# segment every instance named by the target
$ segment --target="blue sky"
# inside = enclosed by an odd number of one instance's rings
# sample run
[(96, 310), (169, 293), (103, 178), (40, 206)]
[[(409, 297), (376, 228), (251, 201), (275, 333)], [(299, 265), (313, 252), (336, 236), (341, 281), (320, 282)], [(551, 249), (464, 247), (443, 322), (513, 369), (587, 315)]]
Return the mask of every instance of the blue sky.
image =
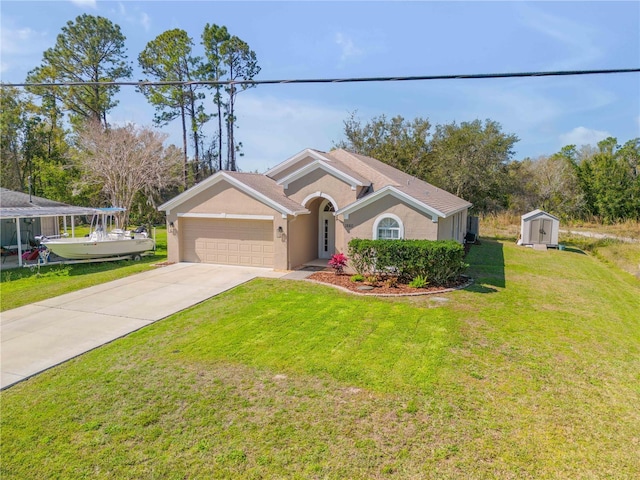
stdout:
[[(134, 65), (134, 79), (141, 79), (136, 57), (149, 41), (168, 29), (183, 28), (194, 40), (198, 53), (200, 36), (205, 23), (225, 24), (230, 32), (246, 41), (257, 54), (262, 79), (392, 76), (634, 68), (640, 67), (640, 1), (611, 2), (577, 1), (553, 2), (318, 2), (108, 1), (85, 0), (36, 2), (3, 0), (1, 6), (1, 81), (23, 82), (28, 71), (40, 64), (43, 51), (52, 46), (65, 23), (84, 13), (103, 16), (120, 26), (127, 39), (128, 56)], [(487, 118), (500, 122), (504, 132), (518, 135), (515, 159), (551, 154), (567, 144), (593, 144), (610, 135), (622, 142), (640, 136), (640, 73), (572, 77), (310, 85), (264, 85), (240, 94), (237, 103), (238, 129), (236, 136), (244, 145), (245, 157), (239, 160), (240, 169), (264, 171), (306, 147), (328, 150), (343, 137), (343, 121), (354, 111), (363, 122), (380, 115), (428, 118), (433, 125)], [(111, 112), (110, 121), (152, 124), (153, 110), (133, 87), (123, 87), (118, 97), (120, 104)], [(163, 129), (174, 143), (180, 143), (178, 122)]]

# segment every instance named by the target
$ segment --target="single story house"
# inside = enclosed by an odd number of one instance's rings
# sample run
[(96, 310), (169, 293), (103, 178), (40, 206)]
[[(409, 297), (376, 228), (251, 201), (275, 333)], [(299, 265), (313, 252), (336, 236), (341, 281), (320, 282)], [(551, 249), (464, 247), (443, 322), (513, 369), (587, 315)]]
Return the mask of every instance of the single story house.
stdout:
[(63, 227), (66, 231), (67, 216), (71, 218), (71, 227), (73, 233), (74, 220), (75, 216), (93, 215), (96, 209), (74, 206), (40, 197), (0, 187), (0, 244), (4, 253), (9, 252), (17, 253), (19, 264), (22, 264), (21, 254), (36, 244), (36, 236), (55, 236), (60, 234), (60, 218), (63, 218)]
[(455, 240), (463, 244), (466, 233), (469, 202), (375, 159), (339, 149), (328, 152), (306, 149), (262, 174), (220, 171), (159, 207), (167, 216), (168, 238), (168, 260), (268, 267), (280, 270), (292, 269), (318, 258), (327, 259), (337, 252), (347, 252), (349, 241), (354, 238)]

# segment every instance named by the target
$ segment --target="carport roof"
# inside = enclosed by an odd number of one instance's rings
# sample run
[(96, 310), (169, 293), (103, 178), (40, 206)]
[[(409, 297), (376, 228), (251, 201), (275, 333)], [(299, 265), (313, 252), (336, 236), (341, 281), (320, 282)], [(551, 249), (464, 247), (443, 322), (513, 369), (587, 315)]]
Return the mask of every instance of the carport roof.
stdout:
[(0, 187), (0, 218), (4, 219), (13, 218), (26, 218), (47, 217), (81, 215), (93, 215), (97, 209), (69, 205), (65, 203), (53, 201), (45, 198), (34, 196)]

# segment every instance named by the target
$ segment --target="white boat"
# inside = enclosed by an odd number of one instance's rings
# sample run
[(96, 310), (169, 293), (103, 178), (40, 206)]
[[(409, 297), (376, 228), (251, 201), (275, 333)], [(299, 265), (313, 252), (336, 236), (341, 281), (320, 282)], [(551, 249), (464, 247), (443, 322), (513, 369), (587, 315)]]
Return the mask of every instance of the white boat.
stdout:
[(117, 227), (117, 213), (125, 210), (120, 208), (101, 208), (94, 216), (91, 223), (90, 232), (86, 237), (56, 238), (42, 238), (40, 243), (46, 246), (48, 250), (63, 258), (72, 260), (127, 256), (137, 256), (144, 252), (154, 249), (155, 243), (144, 229), (138, 229), (134, 231), (125, 231)]

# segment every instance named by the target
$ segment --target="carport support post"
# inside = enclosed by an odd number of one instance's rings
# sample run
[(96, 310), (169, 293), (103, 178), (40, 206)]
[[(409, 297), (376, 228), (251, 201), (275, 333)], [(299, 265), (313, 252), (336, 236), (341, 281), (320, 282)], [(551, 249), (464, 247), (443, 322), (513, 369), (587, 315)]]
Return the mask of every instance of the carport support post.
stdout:
[(22, 251), (21, 236), (20, 221), (20, 217), (19, 217), (17, 218), (16, 219), (16, 235), (17, 239), (18, 255), (18, 264), (21, 268), (23, 264), (22, 259)]

